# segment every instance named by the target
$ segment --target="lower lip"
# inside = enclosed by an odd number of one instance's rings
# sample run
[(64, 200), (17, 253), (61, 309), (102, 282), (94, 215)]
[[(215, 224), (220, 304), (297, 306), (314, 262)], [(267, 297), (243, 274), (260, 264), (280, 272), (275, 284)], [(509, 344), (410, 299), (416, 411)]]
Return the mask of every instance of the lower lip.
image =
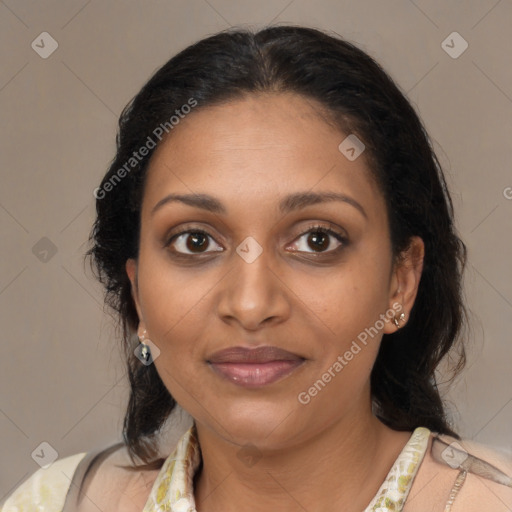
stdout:
[(270, 384), (288, 375), (292, 372), (304, 362), (303, 360), (296, 360), (290, 361), (272, 361), (265, 363), (210, 363), (211, 367), (218, 373), (232, 382), (243, 387), (255, 388)]

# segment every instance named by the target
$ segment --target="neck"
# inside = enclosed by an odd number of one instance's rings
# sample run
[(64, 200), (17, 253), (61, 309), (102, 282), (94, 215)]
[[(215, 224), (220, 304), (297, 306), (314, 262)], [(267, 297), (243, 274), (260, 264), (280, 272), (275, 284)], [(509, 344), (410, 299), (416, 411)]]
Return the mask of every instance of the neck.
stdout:
[(197, 512), (208, 512), (222, 510), (226, 512), (279, 510), (285, 512), (304, 509), (310, 512), (343, 510), (347, 512), (364, 510), (378, 490), (398, 455), (410, 437), (410, 432), (397, 432), (389, 429), (369, 412), (364, 417), (344, 418), (325, 429), (307, 441), (286, 450), (257, 451), (258, 458), (250, 465), (239, 458), (240, 447), (228, 442), (200, 424), (196, 423), (203, 463), (195, 478), (195, 498)]

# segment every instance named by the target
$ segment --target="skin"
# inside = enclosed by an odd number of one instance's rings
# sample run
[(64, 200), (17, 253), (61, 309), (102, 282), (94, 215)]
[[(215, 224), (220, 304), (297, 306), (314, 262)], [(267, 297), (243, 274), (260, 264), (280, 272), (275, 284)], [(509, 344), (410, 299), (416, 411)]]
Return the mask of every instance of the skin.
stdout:
[[(399, 304), (397, 318), (403, 310), (406, 323), (415, 299), (422, 270), (424, 245), (420, 237), (413, 238), (399, 265), (393, 260), (385, 202), (369, 171), (363, 154), (351, 162), (337, 148), (346, 136), (325, 121), (316, 102), (290, 93), (266, 93), (195, 111), (182, 120), (152, 155), (142, 204), (139, 258), (126, 264), (139, 317), (139, 328), (161, 351), (154, 364), (171, 395), (195, 419), (204, 465), (195, 478), (195, 498), (198, 512), (252, 510), (360, 511), (368, 505), (411, 433), (392, 431), (371, 414), (370, 375), (383, 334), (398, 329), (391, 320), (383, 328), (306, 406), (298, 401), (298, 393), (307, 391), (367, 327), (374, 326), (380, 315)], [(289, 376), (257, 390), (240, 387), (214, 373), (206, 361), (214, 352), (228, 347), (274, 345), (306, 358), (304, 363)], [(283, 215), (277, 205), (288, 193), (325, 191), (343, 194), (358, 202), (365, 214), (348, 202), (324, 201)], [(154, 206), (170, 193), (212, 195), (224, 205), (227, 213), (214, 213), (178, 202), (167, 203), (152, 214)], [(235, 250), (248, 235), (254, 238), (264, 251), (251, 264), (242, 259)], [(311, 237), (310, 225), (330, 227), (349, 240), (345, 245), (330, 235), (318, 245)], [(166, 247), (164, 242), (183, 229), (208, 231), (203, 248), (195, 249), (190, 232)], [(260, 457), (256, 464), (248, 466), (238, 455), (249, 442)], [(175, 250), (192, 254), (189, 259), (177, 259)]]

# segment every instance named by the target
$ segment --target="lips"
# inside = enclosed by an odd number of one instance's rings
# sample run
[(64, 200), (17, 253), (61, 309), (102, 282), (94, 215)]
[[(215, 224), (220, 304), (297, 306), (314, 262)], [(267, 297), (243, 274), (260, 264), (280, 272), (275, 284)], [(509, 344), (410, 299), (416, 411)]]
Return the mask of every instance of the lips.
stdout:
[(212, 363), (265, 363), (273, 361), (292, 361), (303, 360), (300, 356), (274, 346), (263, 346), (252, 349), (243, 347), (234, 347), (222, 350), (215, 353), (207, 360)]
[(213, 354), (207, 361), (212, 369), (219, 375), (237, 385), (250, 388), (255, 388), (271, 384), (287, 376), (304, 363), (305, 359), (297, 355), (280, 348), (271, 346), (264, 346), (253, 349), (242, 347), (234, 347), (222, 350)]

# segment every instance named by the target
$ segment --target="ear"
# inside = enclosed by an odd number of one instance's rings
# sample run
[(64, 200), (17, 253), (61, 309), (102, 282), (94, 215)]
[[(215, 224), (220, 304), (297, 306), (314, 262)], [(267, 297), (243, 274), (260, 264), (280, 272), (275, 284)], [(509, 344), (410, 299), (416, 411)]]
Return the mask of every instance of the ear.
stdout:
[(385, 324), (384, 333), (390, 334), (396, 331), (407, 323), (412, 308), (417, 294), (422, 273), (424, 260), (424, 242), (419, 236), (411, 237), (409, 246), (398, 257), (393, 268), (390, 284), (390, 293), (389, 308), (396, 312), (396, 318), (399, 324), (397, 327), (392, 319)]
[(137, 260), (131, 258), (126, 261), (125, 268), (129, 279), (131, 284), (131, 294), (135, 304), (136, 309), (139, 319), (139, 328), (138, 326), (139, 336), (146, 329), (143, 317), (139, 299), (139, 295), (137, 277)]

